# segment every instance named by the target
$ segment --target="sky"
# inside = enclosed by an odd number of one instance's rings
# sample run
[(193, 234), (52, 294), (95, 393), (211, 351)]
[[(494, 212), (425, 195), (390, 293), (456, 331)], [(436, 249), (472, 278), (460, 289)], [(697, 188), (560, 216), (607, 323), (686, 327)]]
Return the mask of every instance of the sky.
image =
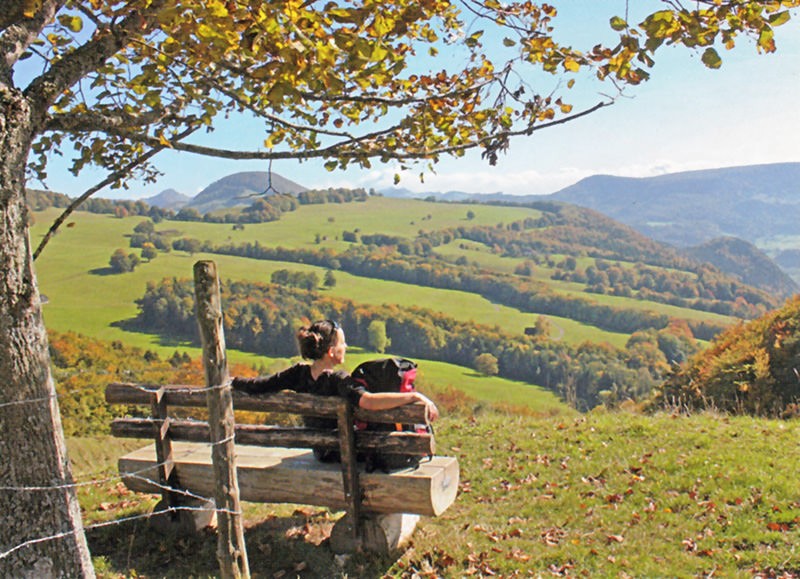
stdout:
[[(682, 47), (669, 47), (657, 54), (651, 80), (630, 89), (613, 105), (581, 119), (513, 140), (508, 153), (501, 156), (495, 167), (480, 159), (479, 151), (458, 159), (444, 159), (420, 181), (420, 167), (401, 174), (400, 187), (419, 192), (461, 191), (471, 193), (550, 194), (593, 174), (640, 177), (691, 170), (782, 162), (800, 162), (800, 108), (795, 104), (800, 98), (800, 13), (788, 24), (776, 29), (777, 53), (759, 55), (752, 41), (742, 38), (733, 51), (720, 51), (724, 63), (718, 71), (705, 68), (699, 54)], [(166, 152), (159, 154), (155, 163), (164, 175), (154, 184), (132, 183), (129, 190), (102, 190), (95, 197), (144, 199), (170, 188), (192, 197), (217, 180), (238, 171), (267, 171), (267, 161), (232, 161)], [(273, 162), (271, 171), (309, 188), (345, 187), (390, 188), (398, 168), (376, 162), (371, 170), (325, 171), (322, 160), (299, 162), (283, 160)], [(559, 7), (556, 29), (577, 47), (594, 44), (608, 28), (608, 16), (624, 12), (626, 2), (606, 0), (571, 0), (551, 3)], [(76, 178), (66, 170), (67, 162), (56, 159), (49, 167), (48, 188), (77, 197), (104, 177), (103, 173), (89, 172)], [(247, 141), (258, 143), (264, 140), (263, 127), (250, 121), (232, 120), (217, 127), (211, 143), (223, 147)], [(610, 87), (590, 82), (578, 83), (579, 99), (588, 104), (599, 102)], [(643, 15), (658, 8), (658, 1), (637, 0), (633, 6)]]

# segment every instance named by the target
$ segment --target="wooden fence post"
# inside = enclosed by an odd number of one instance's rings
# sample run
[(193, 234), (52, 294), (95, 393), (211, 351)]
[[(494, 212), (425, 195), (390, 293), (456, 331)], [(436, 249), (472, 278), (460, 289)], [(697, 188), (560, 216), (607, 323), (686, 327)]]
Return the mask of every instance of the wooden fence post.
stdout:
[(215, 498), (217, 510), (218, 530), (217, 556), (222, 579), (250, 577), (249, 566), (245, 545), (235, 458), (234, 429), (235, 425), (225, 346), (219, 281), (215, 263), (211, 261), (198, 261), (194, 267), (194, 275), (197, 315), (203, 348), (203, 359), (208, 390), (207, 401), (212, 449), (212, 459), (215, 477)]

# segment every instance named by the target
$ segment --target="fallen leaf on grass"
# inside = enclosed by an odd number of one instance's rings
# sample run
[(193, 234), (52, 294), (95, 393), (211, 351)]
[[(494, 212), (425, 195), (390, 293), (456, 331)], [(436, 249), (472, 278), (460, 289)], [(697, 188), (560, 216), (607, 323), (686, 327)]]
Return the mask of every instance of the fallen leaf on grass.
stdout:
[(608, 535), (606, 538), (609, 543), (620, 543), (624, 542), (624, 536), (620, 535)]
[(133, 500), (125, 500), (114, 503), (108, 502), (103, 502), (98, 505), (98, 510), (103, 511), (108, 511), (112, 510), (128, 508), (133, 506), (137, 506), (141, 502)]
[(505, 557), (510, 560), (514, 560), (522, 562), (526, 562), (531, 559), (530, 555), (525, 554), (521, 549), (517, 548), (513, 548)]
[(569, 571), (575, 567), (571, 564), (566, 564), (560, 565), (552, 564), (547, 568), (552, 574), (561, 576), (564, 575), (569, 575)]
[(563, 537), (566, 536), (566, 532), (562, 529), (555, 527), (542, 531), (541, 536), (546, 545), (553, 546), (558, 545)]

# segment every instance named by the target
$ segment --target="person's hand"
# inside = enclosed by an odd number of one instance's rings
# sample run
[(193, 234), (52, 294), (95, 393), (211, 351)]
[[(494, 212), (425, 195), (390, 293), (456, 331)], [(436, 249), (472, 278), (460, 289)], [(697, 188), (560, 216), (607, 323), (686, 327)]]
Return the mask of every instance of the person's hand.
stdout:
[(431, 422), (435, 421), (439, 417), (439, 413), (438, 409), (434, 403), (424, 395), (417, 392), (418, 400), (422, 402), (426, 405), (429, 418)]

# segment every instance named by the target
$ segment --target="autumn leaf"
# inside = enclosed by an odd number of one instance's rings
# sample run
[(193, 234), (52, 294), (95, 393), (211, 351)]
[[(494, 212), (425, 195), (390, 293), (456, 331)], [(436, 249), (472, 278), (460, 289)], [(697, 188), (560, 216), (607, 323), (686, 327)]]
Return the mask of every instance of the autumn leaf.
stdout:
[(715, 49), (709, 46), (704, 52), (702, 56), (702, 62), (708, 67), (713, 69), (717, 69), (721, 67), (722, 61), (719, 55)]
[(610, 19), (610, 24), (612, 29), (616, 31), (620, 31), (625, 30), (628, 26), (627, 22), (622, 18), (618, 16), (615, 16)]

